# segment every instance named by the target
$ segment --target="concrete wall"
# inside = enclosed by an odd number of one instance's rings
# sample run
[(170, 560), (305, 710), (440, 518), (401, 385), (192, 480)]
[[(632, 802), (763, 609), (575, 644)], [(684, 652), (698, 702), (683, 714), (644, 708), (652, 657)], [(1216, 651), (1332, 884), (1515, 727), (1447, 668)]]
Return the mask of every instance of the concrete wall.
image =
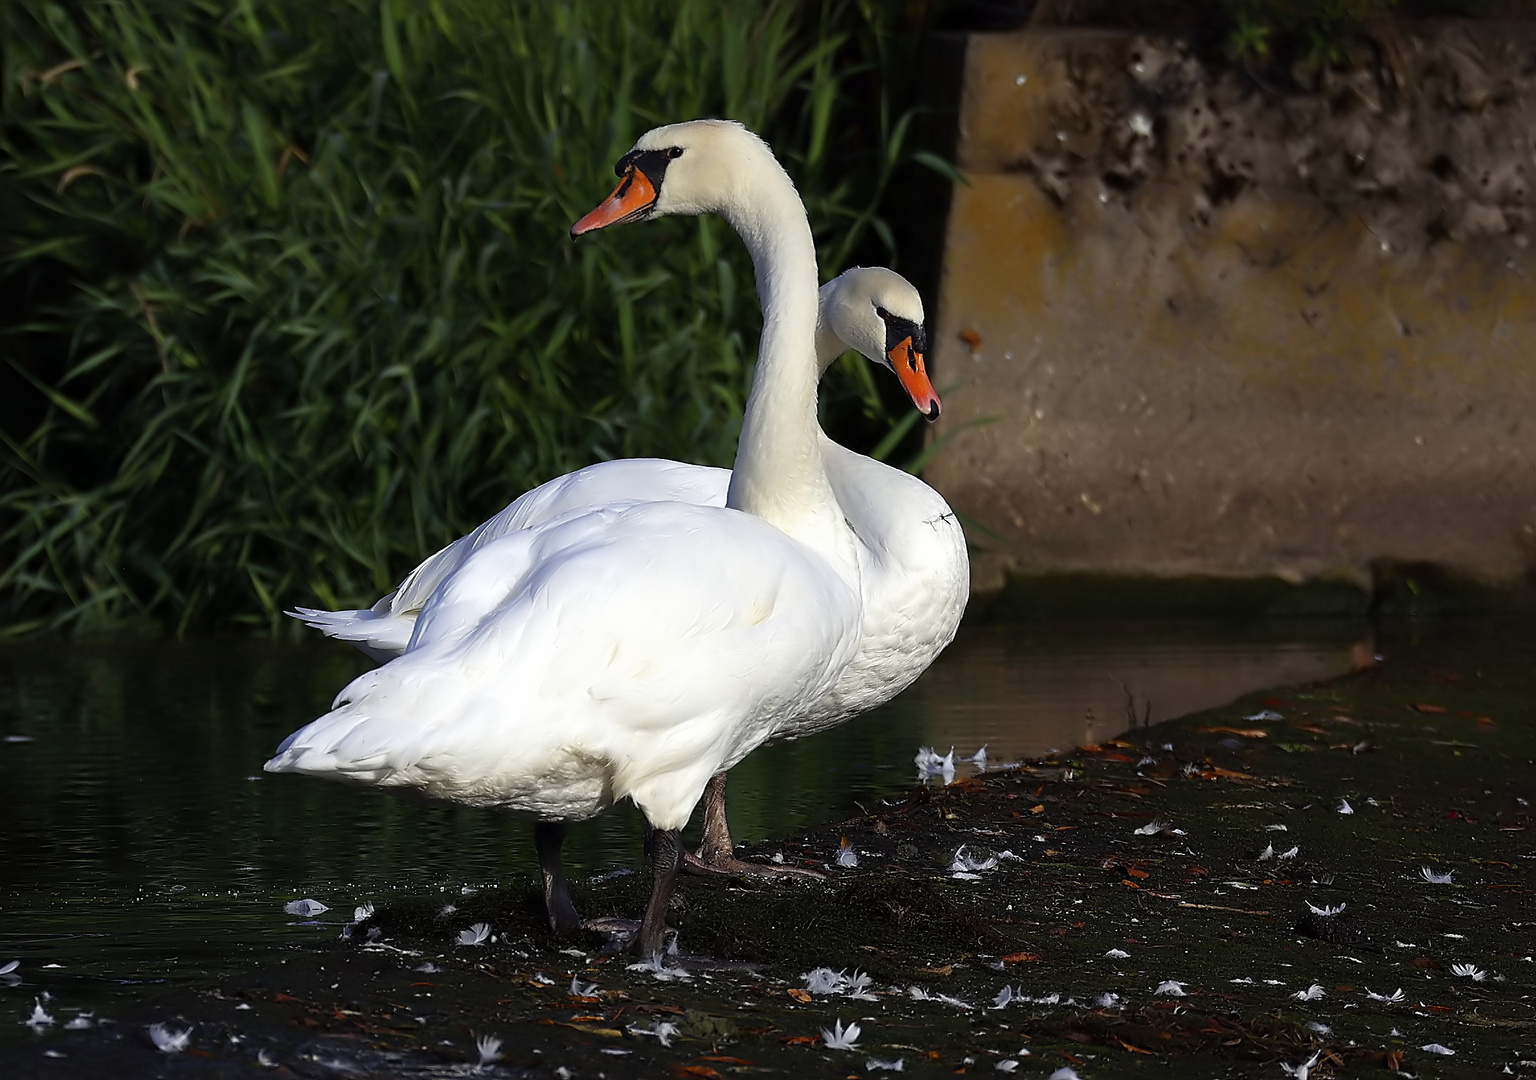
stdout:
[(957, 158), (970, 183), (953, 191), (932, 360), (947, 406), (936, 436), (946, 440), (925, 475), (972, 524), (976, 592), (985, 595), (1013, 575), (1074, 573), (1347, 581), (1366, 589), (1383, 566), (1425, 563), (1496, 586), (1529, 579), (1536, 564), (1536, 260), (1526, 241), (1536, 167), (1536, 38), (1530, 25), (1393, 29), (1344, 72), (1295, 72), (1282, 89), (1194, 54), (1181, 43), (1102, 31), (1041, 30), (971, 37), (967, 50)]

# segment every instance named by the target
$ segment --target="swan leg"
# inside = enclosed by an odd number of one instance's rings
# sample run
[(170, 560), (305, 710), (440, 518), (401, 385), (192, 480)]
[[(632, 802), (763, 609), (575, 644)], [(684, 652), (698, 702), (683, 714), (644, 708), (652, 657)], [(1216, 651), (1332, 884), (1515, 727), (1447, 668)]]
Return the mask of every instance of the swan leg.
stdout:
[(729, 829), (726, 811), (726, 795), (727, 773), (721, 772), (712, 777), (703, 796), (704, 813), (702, 842), (696, 854), (683, 852), (683, 871), (700, 876), (778, 878), (786, 876), (808, 877), (820, 880), (827, 876), (819, 872), (803, 868), (746, 862), (734, 857), (734, 845)]
[(536, 822), (534, 826), (535, 846), (544, 881), (544, 899), (549, 927), (555, 931), (569, 930), (580, 925), (580, 920), (573, 903), (563, 873), (560, 851), (568, 828), (564, 822)]
[(682, 861), (682, 850), (679, 830), (661, 830), (648, 827), (646, 831), (646, 848), (652, 871), (652, 891), (639, 932), (633, 943), (633, 950), (642, 957), (651, 957), (662, 952), (665, 940), (665, 922), (676, 880)]

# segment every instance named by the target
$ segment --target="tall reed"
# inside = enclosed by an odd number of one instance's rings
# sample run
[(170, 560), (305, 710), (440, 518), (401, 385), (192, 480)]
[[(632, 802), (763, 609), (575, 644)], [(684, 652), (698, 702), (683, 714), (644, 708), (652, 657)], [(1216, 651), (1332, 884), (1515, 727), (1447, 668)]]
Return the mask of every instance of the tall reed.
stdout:
[[(729, 464), (759, 324), (750, 268), (738, 242), (715, 220), (671, 221), (574, 245), (565, 230), (610, 187), (612, 162), (650, 125), (703, 115), (734, 117), (767, 134), (803, 189), (828, 275), (889, 232), (877, 213), (882, 192), (903, 155), (903, 127), (880, 80), (901, 67), (892, 14), (877, 6), (836, 0), (578, 0), (532, 5), (488, 0), (13, 0), (1, 9), (4, 111), (0, 132), (0, 308), (0, 439), (0, 622), (19, 629), (150, 624), (178, 632), (233, 623), (278, 628), (283, 606), (368, 603), (416, 561), (535, 483), (599, 458), (649, 454)], [(879, 408), (864, 368), (851, 364), (869, 408)]]

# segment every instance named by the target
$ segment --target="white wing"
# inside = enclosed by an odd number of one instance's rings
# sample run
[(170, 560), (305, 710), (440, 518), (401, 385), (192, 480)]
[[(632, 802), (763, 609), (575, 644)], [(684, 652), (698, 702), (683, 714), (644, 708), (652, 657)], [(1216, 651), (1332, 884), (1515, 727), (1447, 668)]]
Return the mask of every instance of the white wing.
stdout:
[(698, 505), (724, 506), (730, 470), (650, 458), (637, 458), (600, 462), (549, 481), (528, 491), (473, 531), (424, 560), (398, 586), (369, 609), (332, 611), (299, 607), (288, 613), (329, 636), (349, 641), (380, 663), (398, 655), (408, 647), (419, 611), (439, 585), (482, 546), (507, 534), (555, 519), (577, 510), (589, 510), (628, 501), (680, 502)]
[(409, 651), (349, 684), (330, 713), (290, 736), (266, 768), (415, 788), (453, 801), (508, 807), (555, 820), (591, 816), (619, 798), (631, 797), (657, 828), (681, 828), (711, 775), (736, 763), (786, 720), (825, 694), (859, 646), (860, 603), (855, 591), (821, 556), (759, 519), (732, 510), (675, 503), (640, 503), (572, 514), (483, 543), (445, 580), (422, 610)]

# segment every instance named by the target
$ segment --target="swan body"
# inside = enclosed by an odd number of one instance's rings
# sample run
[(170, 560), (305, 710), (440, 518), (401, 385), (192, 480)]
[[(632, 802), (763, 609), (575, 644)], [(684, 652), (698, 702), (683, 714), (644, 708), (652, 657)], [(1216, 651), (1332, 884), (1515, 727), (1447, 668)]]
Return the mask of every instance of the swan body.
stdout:
[(434, 592), (418, 618), (410, 648), (398, 658), (357, 678), (341, 692), (330, 713), (287, 738), (266, 768), (420, 791), (431, 796), (471, 805), (503, 807), (549, 821), (587, 819), (628, 796), (656, 829), (681, 829), (712, 774), (735, 764), (776, 730), (783, 714), (824, 696), (858, 646), (859, 604), (855, 591), (834, 568), (766, 522), (738, 510), (689, 504), (630, 502), (571, 514), (496, 538), (477, 549)]
[[(964, 538), (953, 511), (938, 493), (914, 476), (843, 447), (821, 433), (816, 441), (836, 500), (856, 538), (864, 613), (860, 648), (835, 685), (809, 709), (785, 723), (779, 735), (793, 739), (812, 734), (886, 702), (910, 685), (953, 638), (968, 598), (969, 570)], [(424, 561), (371, 609), (332, 612), (301, 608), (292, 613), (310, 626), (355, 645), (381, 663), (401, 654), (408, 647), (419, 613), (436, 588), (472, 554), (495, 539), (569, 513), (634, 500), (725, 506), (731, 471), (653, 458), (603, 461), (549, 481), (523, 494), (499, 513)], [(920, 296), (902, 276), (880, 268), (853, 268), (820, 289), (816, 352), (821, 372), (849, 347), (880, 363), (894, 366), (887, 346), (904, 334), (921, 336), (923, 309)], [(913, 400), (928, 404), (919, 387)]]

